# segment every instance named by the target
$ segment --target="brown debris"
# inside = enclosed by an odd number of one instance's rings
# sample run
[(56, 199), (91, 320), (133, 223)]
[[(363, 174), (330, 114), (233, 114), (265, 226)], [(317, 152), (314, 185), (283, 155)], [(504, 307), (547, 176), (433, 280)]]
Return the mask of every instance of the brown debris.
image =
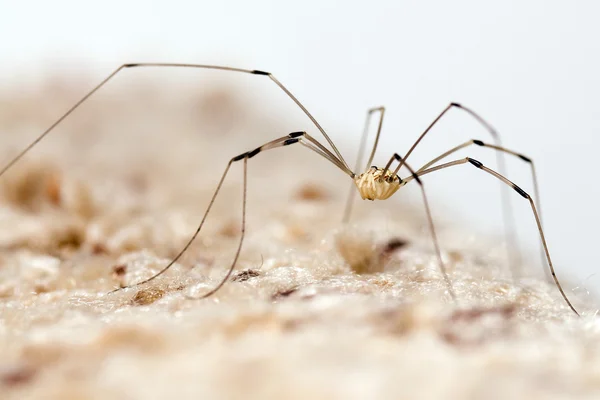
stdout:
[(510, 333), (510, 326), (509, 321), (513, 318), (516, 312), (517, 308), (515, 304), (508, 304), (494, 307), (477, 307), (455, 311), (448, 319), (444, 327), (442, 327), (440, 334), (444, 341), (455, 346), (470, 346), (481, 345), (487, 341), (506, 336)]
[(293, 288), (281, 290), (277, 292), (271, 296), (271, 300), (276, 301), (288, 297), (292, 294), (296, 292), (298, 289), (298, 287), (293, 287)]
[(37, 372), (34, 368), (27, 366), (21, 365), (23, 366), (18, 366), (10, 367), (0, 371), (0, 381), (3, 386), (10, 387), (14, 387), (23, 385), (29, 383), (35, 376)]
[(471, 322), (482, 317), (486, 315), (495, 314), (507, 319), (511, 317), (515, 314), (516, 310), (516, 304), (507, 304), (505, 305), (488, 308), (473, 308), (464, 310), (460, 310), (456, 311), (452, 314), (450, 318), (450, 322), (455, 322), (464, 321)]
[(147, 289), (143, 289), (139, 290), (131, 300), (131, 304), (137, 306), (148, 305), (153, 303), (161, 298), (165, 295), (165, 291), (163, 289), (155, 288), (149, 288)]
[(324, 201), (330, 199), (330, 193), (321, 186), (311, 183), (306, 183), (300, 187), (298, 191), (295, 193), (294, 198), (304, 201)]
[(49, 163), (37, 163), (35, 164), (28, 164), (24, 167), (16, 169), (6, 176), (2, 183), (2, 194), (6, 202), (24, 210), (31, 212), (40, 212), (46, 203), (55, 206), (59, 206), (61, 198), (60, 193), (60, 174), (57, 167)]
[(112, 267), (113, 276), (116, 278), (120, 278), (124, 276), (126, 273), (127, 269), (127, 265), (125, 264), (119, 264)]
[(371, 237), (359, 232), (342, 232), (335, 237), (335, 243), (338, 251), (350, 267), (352, 271), (358, 274), (363, 274), (381, 272), (381, 268), (373, 262), (376, 257), (376, 246)]
[(70, 229), (63, 231), (61, 236), (57, 237), (56, 242), (56, 247), (60, 249), (78, 249), (83, 243), (85, 239), (85, 234), (83, 230), (77, 229)]
[(0, 185), (2, 196), (4, 201), (26, 212), (37, 213), (51, 209), (57, 209), (66, 211), (85, 220), (95, 215), (96, 209), (89, 188), (81, 182), (67, 179), (56, 165), (49, 163), (39, 162), (29, 164), (16, 168), (4, 177)]
[(381, 248), (380, 253), (380, 257), (386, 257), (390, 255), (395, 251), (400, 249), (404, 247), (408, 244), (408, 241), (404, 239), (395, 237), (391, 239)]
[(35, 294), (39, 294), (46, 293), (50, 292), (51, 290), (50, 284), (47, 282), (38, 282), (33, 285), (33, 291)]
[(377, 245), (370, 236), (360, 233), (354, 233), (350, 232), (341, 234), (336, 237), (336, 245), (338, 250), (353, 271), (358, 274), (371, 274), (383, 271), (387, 261), (395, 251), (404, 247), (408, 244), (407, 240), (399, 238), (393, 238), (383, 245)]
[(461, 252), (453, 250), (449, 251), (447, 251), (447, 254), (451, 261), (455, 263), (462, 262), (464, 261), (464, 256)]
[(235, 282), (243, 282), (256, 277), (260, 276), (260, 272), (257, 270), (251, 269), (240, 272), (230, 279)]
[(91, 248), (91, 250), (92, 254), (97, 255), (99, 255), (108, 254), (109, 252), (108, 248), (103, 244), (101, 243), (94, 243)]
[(56, 172), (47, 178), (46, 187), (46, 195), (50, 202), (54, 205), (58, 207), (61, 203), (61, 181), (59, 176)]
[(219, 234), (226, 237), (230, 238), (234, 238), (238, 236), (241, 232), (241, 228), (239, 223), (234, 221), (230, 221), (226, 223), (225, 223), (219, 231)]
[(372, 317), (377, 325), (381, 324), (386, 332), (396, 336), (403, 336), (421, 330), (434, 330), (437, 323), (437, 316), (426, 308), (418, 307), (395, 307), (374, 313)]

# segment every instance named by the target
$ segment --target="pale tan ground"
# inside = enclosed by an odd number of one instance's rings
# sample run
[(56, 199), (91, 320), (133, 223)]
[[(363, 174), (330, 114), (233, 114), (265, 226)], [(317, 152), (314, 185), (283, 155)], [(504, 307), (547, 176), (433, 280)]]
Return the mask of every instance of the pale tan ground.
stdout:
[[(349, 227), (339, 223), (348, 181), (329, 187), (324, 186), (345, 177), (319, 160), (323, 172), (312, 178), (288, 165), (307, 165), (316, 159), (302, 150), (277, 150), (248, 166), (251, 173), (247, 237), (234, 279), (209, 300), (194, 299), (216, 284), (231, 261), (239, 231), (241, 166), (235, 167), (206, 230), (180, 263), (161, 278), (145, 286), (108, 294), (109, 289), (147, 277), (168, 262), (195, 229), (227, 159), (288, 131), (238, 108), (236, 99), (224, 91), (176, 100), (157, 100), (161, 93), (137, 90), (124, 95), (100, 98), (3, 178), (0, 214), (0, 399), (235, 399), (372, 399), (473, 399), (600, 398), (600, 326), (590, 303), (583, 318), (576, 318), (564, 305), (555, 286), (531, 278), (515, 285), (505, 270), (503, 250), (492, 241), (463, 234), (451, 225), (439, 224), (445, 256), (459, 301), (450, 301), (429, 243), (421, 209), (401, 201), (360, 209)], [(82, 91), (55, 86), (42, 95), (23, 93), (1, 99), (2, 161), (46, 126)], [(385, 247), (393, 240), (407, 242), (393, 251)], [(147, 102), (145, 107), (126, 102), (128, 96)], [(218, 114), (216, 104), (233, 114)], [(193, 127), (202, 120), (202, 132)]]

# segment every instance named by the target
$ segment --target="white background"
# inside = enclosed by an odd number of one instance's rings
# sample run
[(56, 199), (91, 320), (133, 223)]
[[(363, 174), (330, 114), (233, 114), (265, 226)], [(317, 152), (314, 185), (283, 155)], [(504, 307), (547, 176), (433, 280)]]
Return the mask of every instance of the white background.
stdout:
[[(599, 269), (596, 227), (600, 221), (597, 167), (600, 119), (600, 1), (511, 1), (493, 2), (471, 1), (300, 1), (292, 4), (280, 1), (172, 1), (168, 2), (104, 0), (100, 2), (0, 0), (0, 82), (18, 88), (59, 69), (87, 69), (101, 78), (122, 62), (169, 61), (223, 64), (271, 71), (303, 101), (337, 141), (357, 141), (366, 108), (382, 104), (388, 107), (382, 160), (395, 151), (402, 153), (449, 101), (461, 102), (482, 114), (499, 130), (506, 145), (532, 157), (537, 162), (548, 241), (561, 275), (570, 274), (575, 285), (582, 282)], [(499, 229), (497, 182), (466, 166), (431, 179), (429, 185), (442, 188), (436, 203), (447, 201), (456, 214), (470, 218), (471, 226), (487, 225), (488, 229)], [(457, 110), (415, 153), (413, 163), (427, 160), (452, 145), (473, 137), (489, 141), (488, 135)], [(530, 212), (515, 193), (519, 221), (524, 224), (520, 237), (535, 252), (536, 236)], [(511, 163), (510, 177), (527, 190), (531, 189), (528, 172), (518, 160)], [(466, 153), (482, 160), (494, 160), (485, 149), (472, 149)], [(348, 162), (353, 166), (354, 154), (347, 154)]]

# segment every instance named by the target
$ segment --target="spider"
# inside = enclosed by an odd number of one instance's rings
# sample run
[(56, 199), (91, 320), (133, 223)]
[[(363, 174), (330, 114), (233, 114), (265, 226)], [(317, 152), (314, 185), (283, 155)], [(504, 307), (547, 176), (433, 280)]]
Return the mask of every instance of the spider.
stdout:
[[(118, 67), (84, 96), (0, 170), (0, 177), (74, 111), (121, 71), (125, 69), (146, 67), (210, 69), (249, 74), (268, 78), (282, 90), (307, 116), (329, 144), (329, 148), (304, 131), (293, 132), (270, 141), (254, 149), (232, 157), (227, 164), (200, 223), (194, 233), (175, 257), (162, 269), (150, 277), (138, 283), (120, 287), (112, 292), (145, 284), (155, 279), (164, 273), (179, 260), (199, 234), (233, 163), (243, 163), (243, 189), (241, 234), (233, 259), (225, 275), (217, 285), (199, 298), (206, 298), (217, 292), (230, 278), (240, 255), (245, 235), (247, 180), (247, 164), (249, 160), (263, 152), (282, 147), (300, 144), (327, 160), (349, 177), (352, 181), (351, 190), (345, 207), (344, 222), (349, 221), (356, 190), (364, 200), (386, 200), (402, 187), (414, 180), (419, 185), (431, 236), (440, 270), (452, 299), (457, 299), (441, 256), (441, 252), (422, 179), (424, 175), (444, 169), (464, 164), (468, 164), (494, 177), (512, 189), (529, 203), (538, 229), (542, 247), (542, 256), (547, 263), (552, 277), (565, 302), (574, 313), (579, 315), (564, 291), (556, 275), (546, 241), (539, 212), (539, 194), (533, 161), (524, 155), (501, 146), (498, 134), (490, 124), (472, 110), (458, 103), (450, 103), (428, 126), (403, 156), (395, 152), (384, 167), (370, 166), (377, 148), (385, 113), (385, 107), (378, 107), (368, 110), (356, 165), (353, 171), (349, 166), (331, 139), (315, 118), (291, 92), (270, 72), (212, 65), (175, 63), (128, 63)], [(407, 162), (409, 156), (434, 125), (452, 109), (460, 109), (470, 115), (490, 133), (495, 143), (491, 144), (475, 139), (470, 140), (450, 149), (419, 168), (414, 170)], [(487, 167), (477, 160), (470, 157), (439, 163), (457, 151), (472, 145), (486, 147), (497, 151), (499, 163), (503, 160), (503, 154), (514, 155), (531, 166), (534, 183), (535, 203), (531, 196), (501, 173)], [(380, 116), (373, 147), (365, 168), (361, 172), (360, 167), (371, 118), (376, 112)], [(411, 174), (403, 178), (398, 173), (402, 166), (406, 167)], [(499, 169), (503, 169), (503, 161)]]

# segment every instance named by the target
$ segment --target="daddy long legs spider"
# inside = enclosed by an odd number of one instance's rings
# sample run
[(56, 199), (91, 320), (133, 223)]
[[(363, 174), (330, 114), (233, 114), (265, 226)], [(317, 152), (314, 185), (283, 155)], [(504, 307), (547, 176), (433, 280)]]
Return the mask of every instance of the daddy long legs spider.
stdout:
[[(456, 297), (443, 260), (422, 177), (428, 174), (464, 164), (470, 165), (495, 178), (503, 184), (511, 188), (529, 204), (538, 229), (543, 251), (543, 257), (547, 263), (552, 277), (565, 302), (575, 314), (579, 315), (564, 291), (556, 275), (542, 226), (539, 210), (539, 197), (537, 181), (533, 162), (530, 158), (502, 146), (497, 133), (487, 121), (470, 109), (457, 103), (450, 103), (429, 125), (403, 156), (395, 152), (384, 167), (371, 166), (378, 144), (385, 112), (383, 107), (374, 108), (368, 111), (356, 165), (353, 171), (348, 165), (342, 155), (326, 132), (314, 117), (286, 87), (270, 73), (262, 71), (210, 65), (167, 63), (131, 63), (121, 65), (78, 101), (74, 105), (0, 170), (0, 176), (4, 175), (10, 168), (57, 126), (121, 71), (125, 69), (147, 67), (162, 67), (208, 69), (242, 73), (266, 77), (278, 86), (307, 116), (325, 139), (329, 148), (304, 131), (293, 132), (270, 141), (254, 149), (232, 157), (228, 162), (205, 212), (196, 230), (185, 245), (167, 265), (151, 277), (142, 281), (115, 289), (115, 291), (145, 284), (157, 278), (171, 268), (181, 257), (200, 233), (232, 165), (236, 163), (243, 163), (243, 187), (241, 235), (232, 261), (225, 275), (216, 286), (199, 298), (206, 298), (217, 292), (229, 279), (238, 261), (244, 240), (246, 221), (247, 167), (249, 160), (265, 151), (292, 145), (299, 144), (326, 159), (352, 180), (352, 188), (345, 208), (344, 221), (349, 220), (356, 189), (364, 200), (386, 200), (402, 187), (412, 181), (419, 185), (429, 229), (440, 270), (452, 299)], [(414, 170), (406, 161), (421, 141), (431, 130), (451, 109), (460, 109), (467, 113), (483, 126), (492, 137), (495, 143), (489, 144), (477, 139), (470, 140), (450, 149), (419, 168)], [(534, 192), (535, 200), (526, 192), (506, 177), (503, 171), (503, 154), (514, 155), (531, 166), (534, 183)], [(489, 148), (497, 152), (500, 172), (491, 169), (471, 157), (457, 159), (440, 163), (456, 152), (473, 145)], [(373, 147), (365, 168), (361, 170), (361, 162), (367, 137), (370, 118), (375, 113), (379, 113), (379, 122)], [(399, 175), (401, 166), (408, 168), (409, 174), (403, 178)]]

